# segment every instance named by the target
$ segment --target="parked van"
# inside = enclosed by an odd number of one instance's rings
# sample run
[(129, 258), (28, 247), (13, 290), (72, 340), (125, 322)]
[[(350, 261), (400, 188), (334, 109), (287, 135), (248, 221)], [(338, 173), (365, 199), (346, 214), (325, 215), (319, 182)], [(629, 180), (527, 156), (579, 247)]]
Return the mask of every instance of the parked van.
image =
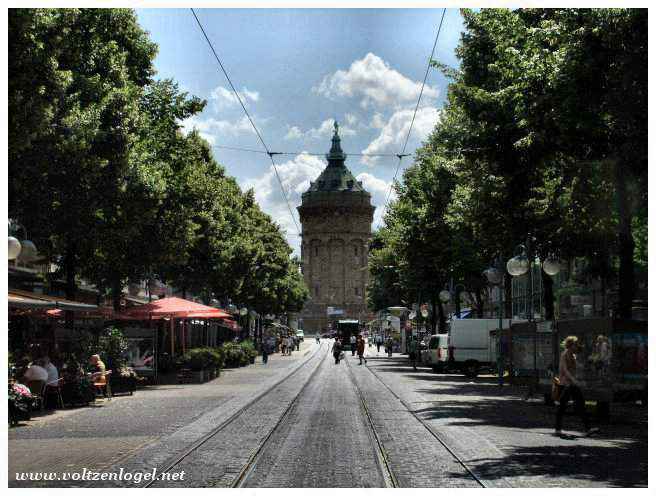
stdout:
[[(449, 357), (452, 361), (449, 366), (453, 365), (458, 368), (468, 377), (476, 377), (481, 368), (496, 367), (496, 353), (489, 332), (499, 327), (499, 319), (454, 319), (451, 323), (449, 334)], [(511, 319), (502, 319), (503, 329), (509, 329)]]
[(436, 334), (429, 337), (427, 349), (422, 350), (421, 359), (422, 363), (432, 368), (434, 372), (438, 373), (444, 371), (448, 358), (448, 342), (449, 338), (448, 334)]

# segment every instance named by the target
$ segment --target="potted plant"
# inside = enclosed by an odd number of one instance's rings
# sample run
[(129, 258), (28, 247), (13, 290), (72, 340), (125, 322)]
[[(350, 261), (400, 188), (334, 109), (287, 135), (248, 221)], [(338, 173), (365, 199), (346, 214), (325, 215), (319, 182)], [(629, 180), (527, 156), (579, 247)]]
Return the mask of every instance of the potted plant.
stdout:
[(30, 420), (30, 415), (31, 407), (33, 399), (30, 390), (22, 384), (15, 383), (13, 384), (9, 384), (8, 390), (9, 412), (9, 422), (11, 426), (17, 425), (20, 420)]
[(225, 358), (225, 366), (229, 368), (234, 368), (242, 366), (248, 364), (248, 359), (245, 352), (239, 343), (227, 342), (223, 344), (222, 348)]
[(257, 356), (257, 351), (251, 340), (246, 340), (241, 343), (241, 347), (247, 357), (250, 364), (254, 364)]
[(192, 382), (205, 382), (214, 378), (218, 375), (217, 372), (223, 364), (223, 358), (221, 354), (213, 349), (206, 347), (194, 348), (187, 351), (179, 360), (180, 369), (187, 369), (191, 371)]

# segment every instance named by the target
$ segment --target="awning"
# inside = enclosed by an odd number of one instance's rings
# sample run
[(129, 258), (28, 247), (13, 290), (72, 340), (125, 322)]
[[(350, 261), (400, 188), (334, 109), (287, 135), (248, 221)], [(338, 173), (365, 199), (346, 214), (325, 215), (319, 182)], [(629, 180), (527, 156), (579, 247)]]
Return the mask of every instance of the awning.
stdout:
[(119, 314), (116, 314), (115, 318), (126, 320), (143, 320), (169, 318), (181, 319), (190, 318), (208, 319), (211, 318), (228, 318), (231, 316), (226, 312), (217, 308), (211, 307), (176, 297), (170, 297), (157, 300), (147, 304), (125, 310)]
[(37, 309), (59, 309), (67, 311), (88, 311), (97, 309), (99, 306), (64, 299), (53, 296), (38, 294), (20, 290), (10, 290), (8, 293), (8, 304), (10, 308)]

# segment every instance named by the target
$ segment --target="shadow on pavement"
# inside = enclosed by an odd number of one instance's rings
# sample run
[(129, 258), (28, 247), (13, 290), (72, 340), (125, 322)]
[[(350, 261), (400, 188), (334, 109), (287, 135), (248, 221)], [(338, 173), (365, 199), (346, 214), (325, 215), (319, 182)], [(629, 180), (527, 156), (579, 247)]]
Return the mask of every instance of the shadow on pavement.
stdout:
[[(611, 417), (603, 424), (589, 412), (593, 425), (602, 426), (601, 432), (594, 437), (604, 444), (575, 436), (556, 438), (552, 433), (555, 420), (556, 406), (546, 406), (538, 395), (534, 401), (523, 401), (522, 396), (523, 390), (513, 386), (498, 387), (496, 377), (479, 377), (472, 379), (453, 374), (435, 374), (412, 370), (412, 364), (406, 357), (385, 358), (371, 368), (379, 373), (400, 373), (405, 378), (415, 381), (415, 392), (435, 397), (430, 406), (413, 411), (425, 421), (442, 420), (441, 425), (451, 428), (502, 427), (509, 438), (503, 442), (502, 458), (473, 459), (476, 470), (491, 480), (502, 478), (529, 479), (535, 477), (553, 478), (553, 482), (546, 481), (537, 483), (562, 487), (576, 486), (578, 479), (587, 486), (590, 482), (609, 487), (634, 487), (647, 485), (647, 408), (631, 405), (611, 405)], [(564, 420), (564, 430), (578, 431), (583, 429), (581, 421), (572, 411), (572, 404)], [(512, 445), (514, 439), (518, 440), (523, 436), (531, 436), (530, 442), (534, 446)], [(452, 477), (466, 477), (466, 475), (453, 473)]]
[[(591, 482), (603, 482), (605, 487), (647, 487), (647, 447), (634, 442), (612, 447), (604, 447), (577, 445), (575, 438), (566, 446), (539, 446), (535, 447), (511, 446), (506, 450), (511, 454), (500, 459), (479, 459), (469, 461), (476, 466), (476, 471), (491, 480), (501, 477), (512, 478), (537, 477), (580, 480)], [(467, 478), (467, 474), (455, 473), (449, 474), (455, 478)], [(566, 487), (575, 487), (577, 482), (574, 482)], [(557, 486), (562, 488), (565, 484)]]

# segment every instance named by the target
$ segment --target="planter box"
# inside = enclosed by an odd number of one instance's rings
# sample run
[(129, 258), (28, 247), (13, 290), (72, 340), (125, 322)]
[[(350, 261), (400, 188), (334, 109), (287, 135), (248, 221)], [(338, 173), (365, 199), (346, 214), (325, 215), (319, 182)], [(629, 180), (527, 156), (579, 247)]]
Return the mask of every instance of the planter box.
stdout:
[(123, 394), (127, 394), (132, 395), (136, 389), (137, 382), (135, 377), (124, 377), (111, 375), (110, 380), (110, 384), (112, 395)]
[(219, 376), (219, 372), (214, 369), (205, 369), (198, 371), (193, 371), (189, 369), (183, 369), (179, 371), (177, 376), (178, 382), (182, 384), (187, 383), (202, 383), (207, 382)]

